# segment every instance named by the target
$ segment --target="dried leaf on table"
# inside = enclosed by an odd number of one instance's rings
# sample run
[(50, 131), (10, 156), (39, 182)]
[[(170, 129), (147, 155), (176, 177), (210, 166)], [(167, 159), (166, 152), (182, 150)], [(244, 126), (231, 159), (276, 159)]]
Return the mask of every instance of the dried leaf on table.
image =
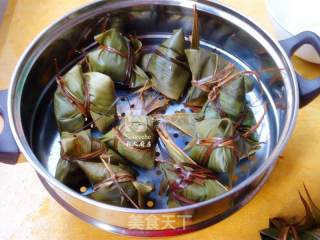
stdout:
[(320, 238), (319, 213), (319, 209), (312, 199), (308, 190), (304, 185), (304, 188), (307, 198), (303, 197), (299, 191), (300, 198), (305, 210), (305, 217), (301, 218), (293, 217), (278, 217), (270, 219), (269, 229), (265, 229), (260, 232), (261, 239), (266, 240), (319, 240)]

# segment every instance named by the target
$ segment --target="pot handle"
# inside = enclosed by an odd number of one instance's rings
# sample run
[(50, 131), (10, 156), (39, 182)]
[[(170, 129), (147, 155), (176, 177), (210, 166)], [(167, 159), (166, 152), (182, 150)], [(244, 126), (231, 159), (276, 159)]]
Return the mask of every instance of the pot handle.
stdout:
[(0, 116), (2, 117), (3, 121), (3, 129), (1, 133), (0, 131), (0, 161), (1, 163), (14, 164), (16, 163), (19, 156), (19, 150), (16, 144), (10, 129), (7, 111), (7, 90), (0, 90)]
[[(288, 39), (282, 40), (281, 39), (280, 43), (288, 56), (291, 57), (298, 48), (305, 44), (309, 44), (313, 46), (320, 56), (320, 37), (314, 33), (309, 31), (305, 31), (298, 34)], [(312, 80), (307, 80), (297, 73), (296, 72), (296, 77), (298, 82), (300, 98), (300, 108), (306, 105), (310, 102), (316, 97), (320, 94), (320, 77)]]

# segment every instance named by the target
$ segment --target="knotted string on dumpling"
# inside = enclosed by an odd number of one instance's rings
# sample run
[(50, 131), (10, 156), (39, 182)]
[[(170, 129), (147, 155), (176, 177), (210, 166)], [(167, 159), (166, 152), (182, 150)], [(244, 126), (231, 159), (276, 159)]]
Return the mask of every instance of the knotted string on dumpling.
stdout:
[(160, 164), (160, 168), (164, 173), (165, 178), (163, 180), (161, 184), (160, 189), (165, 187), (164, 191), (169, 191), (169, 198), (168, 205), (173, 199), (182, 205), (187, 205), (197, 203), (200, 199), (204, 200), (209, 199), (226, 191), (226, 189), (217, 179), (214, 173), (210, 170), (196, 164), (183, 162), (177, 164), (173, 159), (165, 160), (157, 160)]
[(135, 181), (135, 177), (131, 174), (128, 172), (124, 172), (119, 174), (114, 173), (110, 167), (110, 157), (106, 156), (108, 160), (108, 162), (106, 162), (103, 156), (100, 158), (103, 164), (109, 175), (109, 177), (103, 180), (103, 181), (99, 183), (94, 185), (94, 190), (97, 191), (102, 188), (105, 187), (110, 187), (114, 184), (118, 190), (119, 190), (120, 194), (130, 202), (136, 209), (140, 209), (140, 208), (134, 201), (124, 190), (119, 183), (130, 182)]
[[(131, 86), (132, 84), (132, 77), (134, 65), (134, 54), (130, 40), (126, 39), (127, 45), (128, 53), (123, 52), (107, 45), (104, 43), (99, 43), (99, 48), (105, 51), (109, 52), (114, 53), (122, 57), (127, 59), (127, 63), (125, 72), (125, 76), (124, 81), (125, 85)], [(102, 52), (102, 50), (99, 55), (99, 58)]]
[[(82, 90), (84, 95), (84, 99), (85, 100), (81, 101), (75, 97), (72, 93), (65, 85), (65, 80), (63, 76), (56, 76), (56, 81), (58, 85), (61, 90), (64, 97), (69, 100), (69, 102), (75, 106), (81, 114), (82, 114), (88, 119), (90, 116), (90, 100), (89, 89), (87, 81), (83, 78), (83, 88)], [(58, 68), (57, 61), (58, 60), (54, 59), (56, 68), (57, 73), (58, 72)]]

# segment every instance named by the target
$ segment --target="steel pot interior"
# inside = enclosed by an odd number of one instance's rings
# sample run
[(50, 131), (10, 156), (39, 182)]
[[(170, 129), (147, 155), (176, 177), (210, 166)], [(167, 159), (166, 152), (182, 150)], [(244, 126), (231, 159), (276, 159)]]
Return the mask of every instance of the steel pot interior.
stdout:
[[(170, 212), (178, 209), (148, 210), (132, 210), (115, 207), (93, 201), (68, 188), (53, 178), (55, 165), (59, 157), (59, 151), (58, 134), (53, 113), (52, 103), (53, 95), (56, 86), (54, 77), (56, 73), (54, 58), (59, 64), (61, 72), (65, 71), (81, 57), (80, 50), (92, 48), (93, 36), (108, 27), (118, 27), (122, 32), (139, 36), (146, 46), (154, 46), (170, 35), (174, 29), (182, 28), (186, 34), (190, 34), (192, 30), (192, 8), (195, 1), (175, 0), (152, 1), (148, 0), (136, 1), (127, 0), (115, 1), (99, 1), (84, 7), (64, 17), (45, 30), (30, 46), (20, 61), (13, 77), (9, 95), (9, 112), (13, 133), (20, 148), (42, 177), (53, 186), (77, 199), (102, 208), (110, 208), (120, 211), (130, 211), (140, 213), (147, 213)], [(245, 173), (239, 167), (238, 171), (239, 179), (234, 189), (218, 198), (190, 206), (182, 207), (182, 211), (211, 204), (228, 196), (237, 194), (240, 190), (249, 185), (263, 175), (271, 168), (288, 140), (295, 121), (298, 104), (298, 92), (294, 74), (288, 59), (279, 46), (264, 32), (249, 20), (241, 15), (219, 4), (206, 1), (197, 1), (200, 20), (202, 45), (227, 57), (242, 69), (259, 71), (265, 69), (283, 69), (279, 71), (261, 73), (261, 86), (256, 82), (255, 92), (248, 94), (248, 100), (252, 105), (257, 119), (262, 115), (264, 103), (268, 103), (268, 111), (259, 130), (260, 138), (263, 143), (262, 148), (257, 155), (257, 160), (249, 164), (249, 172)]]

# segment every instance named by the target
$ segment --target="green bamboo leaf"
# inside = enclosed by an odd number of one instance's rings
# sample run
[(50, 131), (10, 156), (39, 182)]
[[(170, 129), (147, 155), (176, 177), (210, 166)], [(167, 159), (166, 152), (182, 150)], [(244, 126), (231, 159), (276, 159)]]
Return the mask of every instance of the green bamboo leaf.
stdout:
[(304, 207), (305, 211), (305, 220), (303, 228), (309, 228), (314, 226), (315, 224), (315, 220), (313, 216), (312, 212), (308, 203), (301, 194), (299, 191), (299, 195)]
[(108, 146), (118, 152), (118, 153), (129, 161), (140, 167), (149, 169), (154, 168), (155, 160), (155, 153), (156, 133), (154, 127), (154, 119), (150, 117), (144, 115), (136, 116), (131, 115), (127, 115), (121, 122), (119, 126), (114, 128), (99, 139)]
[(83, 74), (81, 65), (76, 65), (62, 77), (58, 79), (58, 84), (59, 86), (54, 95), (54, 111), (58, 126), (60, 131), (73, 132), (80, 130), (85, 126), (85, 120), (90, 118), (94, 121), (97, 128), (102, 132), (106, 132), (113, 122), (114, 122), (116, 110), (114, 104), (116, 99), (114, 83), (112, 81), (109, 76), (96, 72), (92, 72)]
[(144, 208), (147, 196), (153, 189), (152, 185), (141, 183), (136, 181), (136, 173), (128, 166), (120, 164), (116, 165), (108, 163), (108, 170), (103, 163), (99, 162), (93, 162), (77, 161), (80, 167), (86, 175), (90, 181), (93, 186), (94, 190), (89, 196), (90, 198), (106, 203), (118, 206), (127, 207), (133, 207), (132, 201), (140, 208)]
[[(192, 73), (192, 78), (193, 82), (197, 82), (199, 80), (209, 77), (214, 79), (215, 74), (223, 69), (228, 65), (227, 61), (217, 54), (202, 48), (197, 49), (189, 49), (185, 50), (189, 66)], [(188, 106), (198, 107), (202, 107), (206, 101), (208, 97), (208, 93), (202, 90), (196, 86), (192, 86), (188, 92), (185, 101)]]
[(171, 38), (168, 39), (163, 42), (150, 57), (146, 67), (147, 70), (152, 76), (151, 80), (153, 88), (161, 93), (165, 96), (169, 98), (174, 100), (178, 100), (182, 95), (190, 79), (190, 75), (189, 68), (187, 64), (185, 59), (184, 46), (184, 35), (181, 29), (174, 32)]
[[(103, 73), (109, 75), (116, 83), (127, 86), (131, 88), (135, 88), (143, 86), (145, 82), (149, 79), (145, 72), (139, 67), (134, 63), (139, 60), (140, 52), (142, 48), (142, 44), (139, 40), (134, 38), (128, 39), (121, 34), (120, 32), (113, 28), (100, 34), (96, 36), (95, 35), (95, 39), (101, 47), (93, 51), (88, 54), (89, 68), (93, 71)], [(131, 61), (129, 58), (129, 45), (132, 49), (131, 54), (133, 59)], [(130, 66), (133, 69), (129, 69)]]
[(304, 184), (304, 188), (307, 195), (310, 207), (310, 210), (317, 225), (320, 224), (320, 210), (315, 204), (311, 197), (311, 196), (308, 190)]
[(180, 131), (184, 134), (188, 135), (189, 136), (195, 136), (195, 123), (202, 119), (202, 115), (199, 113), (183, 113), (181, 112), (170, 115), (161, 115), (155, 116), (158, 120), (163, 121), (167, 124), (172, 126)]
[[(193, 202), (199, 202), (207, 200), (215, 197), (227, 191), (227, 188), (223, 185), (217, 180), (209, 178), (213, 176), (207, 169), (205, 174), (199, 167), (193, 168), (189, 165), (177, 164), (173, 164), (171, 159), (166, 162), (160, 164), (160, 168), (163, 172), (167, 183), (169, 187), (168, 204), (169, 208), (176, 207)], [(186, 180), (186, 175), (190, 175), (190, 179)], [(179, 175), (178, 171), (183, 175)]]
[(300, 234), (300, 239), (305, 240), (320, 240), (320, 230), (318, 227), (317, 229), (313, 229), (313, 230), (306, 231)]
[[(189, 155), (191, 158), (199, 164), (212, 170), (218, 172), (230, 172), (234, 170), (234, 165), (237, 160), (236, 156), (231, 148), (223, 147), (223, 143), (224, 139), (232, 138), (234, 136), (235, 132), (232, 122), (228, 119), (205, 119), (195, 124), (197, 125), (195, 127), (198, 136), (194, 136), (200, 140), (205, 140), (212, 141), (212, 143), (206, 144), (203, 145), (199, 144), (195, 146), (190, 150)], [(222, 141), (220, 144), (222, 146), (212, 147), (216, 144), (215, 139)], [(212, 149), (210, 150), (210, 146)], [(207, 127), (210, 126), (210, 128)]]
[(92, 149), (92, 145), (90, 137), (91, 133), (90, 129), (76, 134), (71, 134), (66, 132), (62, 132), (61, 137), (61, 156), (56, 167), (55, 178), (62, 182), (66, 185), (73, 188), (77, 186), (86, 179), (83, 173), (76, 162), (77, 158), (82, 158), (80, 157), (86, 155), (95, 150), (96, 149)]
[(171, 138), (166, 129), (166, 125), (162, 123), (161, 123), (156, 129), (161, 140), (165, 146), (167, 151), (169, 155), (175, 163), (187, 163), (196, 164), (194, 160), (193, 160), (183, 151), (177, 146)]
[(191, 48), (194, 49), (199, 49), (200, 45), (199, 28), (199, 20), (198, 13), (196, 5), (194, 5), (193, 12), (193, 28), (191, 38)]
[(275, 228), (267, 228), (269, 229), (265, 229), (260, 232), (261, 239), (264, 240), (279, 240), (278, 235), (279, 235), (279, 231)]
[(154, 190), (154, 186), (153, 184), (143, 183), (136, 181), (132, 182), (137, 191), (138, 205), (142, 208), (146, 206), (147, 200), (146, 196), (148, 196), (148, 194)]
[(153, 115), (158, 113), (162, 110), (166, 109), (170, 102), (170, 100), (157, 92), (151, 89), (143, 90), (139, 89), (135, 94), (125, 101), (119, 101), (117, 105), (117, 111), (120, 113), (125, 113), (129, 112), (133, 115)]

